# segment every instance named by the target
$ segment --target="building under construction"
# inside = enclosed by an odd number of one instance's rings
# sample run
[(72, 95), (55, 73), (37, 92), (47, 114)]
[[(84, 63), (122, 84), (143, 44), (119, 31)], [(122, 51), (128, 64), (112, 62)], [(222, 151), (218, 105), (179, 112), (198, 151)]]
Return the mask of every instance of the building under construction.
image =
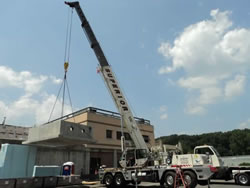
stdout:
[[(121, 121), (119, 113), (109, 111), (92, 107), (88, 107), (63, 117), (60, 120), (77, 123), (89, 129), (89, 135), (92, 139), (92, 142), (88, 142), (91, 144), (69, 144), (66, 146), (56, 146), (58, 145), (48, 147), (41, 145), (37, 145), (37, 152), (35, 165), (56, 165), (60, 166), (67, 161), (71, 161), (75, 163), (75, 173), (78, 174), (82, 173), (85, 174), (95, 174), (100, 165), (105, 165), (108, 167), (117, 167), (119, 159), (121, 155)], [(0, 142), (4, 143), (21, 144), (27, 142), (29, 130), (31, 128), (9, 125), (0, 125)], [(142, 118), (135, 118), (145, 141), (149, 147), (153, 146), (155, 142), (154, 137), (154, 128), (150, 123), (150, 121)], [(125, 127), (124, 130), (124, 135), (127, 141), (128, 146), (132, 145), (131, 139)]]

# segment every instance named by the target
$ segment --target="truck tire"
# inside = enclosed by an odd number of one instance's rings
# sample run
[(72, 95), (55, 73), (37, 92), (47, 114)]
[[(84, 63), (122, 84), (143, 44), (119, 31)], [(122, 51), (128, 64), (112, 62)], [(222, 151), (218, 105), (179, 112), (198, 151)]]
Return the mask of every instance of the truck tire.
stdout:
[(167, 187), (170, 188), (174, 188), (175, 180), (175, 176), (177, 175), (173, 172), (170, 171), (166, 173), (164, 177), (164, 182), (165, 182)]
[(106, 174), (104, 178), (103, 183), (107, 186), (105, 187), (110, 187), (108, 188), (113, 187), (113, 176), (110, 174)]
[(187, 184), (189, 188), (195, 188), (197, 184), (197, 179), (195, 174), (191, 171), (184, 171), (184, 179)]
[(123, 176), (123, 174), (119, 173), (115, 175), (114, 180), (115, 187), (124, 187), (126, 184), (125, 180)]
[(241, 174), (238, 174), (236, 178), (237, 178), (237, 183), (241, 185), (249, 185), (250, 183), (250, 176), (248, 174), (244, 173), (239, 173)]

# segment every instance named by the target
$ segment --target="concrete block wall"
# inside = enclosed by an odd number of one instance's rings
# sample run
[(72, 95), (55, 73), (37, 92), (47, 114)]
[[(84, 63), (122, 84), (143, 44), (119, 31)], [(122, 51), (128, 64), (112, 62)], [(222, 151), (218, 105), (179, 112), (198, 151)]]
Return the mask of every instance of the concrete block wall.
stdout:
[(70, 161), (75, 163), (75, 174), (80, 174), (82, 169), (85, 174), (89, 174), (89, 161), (90, 157), (88, 149), (85, 148), (81, 146), (74, 146), (76, 147), (58, 148), (48, 148), (38, 147), (37, 151), (37, 155), (35, 165), (56, 165), (61, 166), (66, 162)]
[(27, 127), (22, 127), (7, 125), (0, 125), (0, 139), (8, 140), (12, 140), (13, 142), (13, 140), (22, 141), (26, 140), (28, 136), (28, 132), (29, 128)]

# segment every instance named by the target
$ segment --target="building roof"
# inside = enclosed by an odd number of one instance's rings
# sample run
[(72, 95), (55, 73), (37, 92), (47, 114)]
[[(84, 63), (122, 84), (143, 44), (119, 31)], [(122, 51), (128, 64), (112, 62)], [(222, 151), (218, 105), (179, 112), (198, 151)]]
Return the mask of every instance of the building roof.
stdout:
[[(64, 116), (56, 119), (52, 121), (60, 120), (59, 119), (63, 120), (71, 118), (87, 112), (90, 112), (102, 115), (107, 116), (114, 118), (120, 119), (121, 117), (119, 113), (111, 111), (98, 108), (92, 107), (87, 107), (85, 108), (80, 110)], [(150, 124), (150, 120), (149, 120), (142, 118), (135, 117), (135, 119), (138, 123), (142, 123), (146, 125), (153, 126)]]

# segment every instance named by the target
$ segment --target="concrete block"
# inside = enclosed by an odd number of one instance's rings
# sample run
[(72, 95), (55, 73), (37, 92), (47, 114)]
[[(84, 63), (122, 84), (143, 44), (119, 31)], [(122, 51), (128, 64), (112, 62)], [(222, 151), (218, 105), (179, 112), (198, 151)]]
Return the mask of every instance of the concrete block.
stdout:
[(16, 184), (15, 188), (23, 188), (32, 187), (33, 181), (33, 179), (31, 178), (19, 178), (17, 179), (16, 180)]
[(80, 175), (72, 175), (71, 178), (71, 183), (69, 184), (73, 185), (77, 185), (82, 184), (82, 178), (81, 180)]
[(59, 166), (54, 166), (50, 165), (52, 166), (34, 166), (33, 175), (33, 177), (37, 177), (52, 176), (59, 176), (61, 172), (61, 167)]
[(70, 185), (71, 180), (70, 182), (70, 176), (60, 176), (56, 179), (58, 179), (57, 184), (57, 186), (63, 186)]
[(43, 186), (43, 177), (34, 177), (33, 180), (32, 188), (42, 188)]
[(22, 143), (24, 144), (28, 144), (40, 146), (52, 147), (56, 147), (74, 145), (80, 145), (84, 144), (93, 143), (95, 142), (93, 138), (92, 137), (92, 131), (90, 126), (83, 125), (81, 124), (69, 122), (61, 120), (59, 120), (52, 122), (36, 127), (30, 128), (29, 131), (28, 139)]
[(15, 184), (16, 180), (14, 179), (0, 179), (0, 187), (3, 188), (15, 188)]
[(43, 187), (46, 188), (53, 188), (57, 186), (57, 177), (44, 177), (43, 180), (44, 178), (44, 182)]
[(72, 175), (70, 176), (58, 176), (58, 179), (57, 186), (61, 186), (74, 185), (78, 185), (82, 184), (82, 180), (81, 180), (79, 175)]

